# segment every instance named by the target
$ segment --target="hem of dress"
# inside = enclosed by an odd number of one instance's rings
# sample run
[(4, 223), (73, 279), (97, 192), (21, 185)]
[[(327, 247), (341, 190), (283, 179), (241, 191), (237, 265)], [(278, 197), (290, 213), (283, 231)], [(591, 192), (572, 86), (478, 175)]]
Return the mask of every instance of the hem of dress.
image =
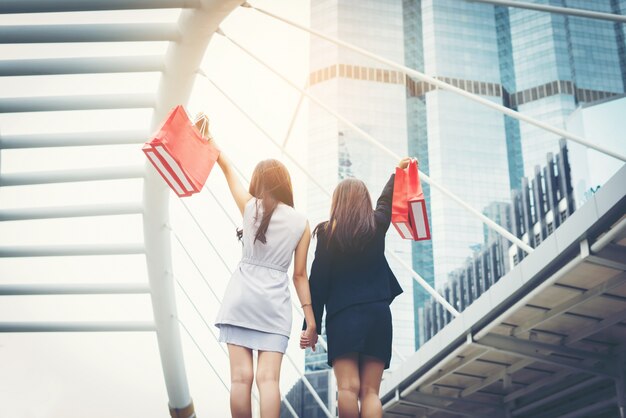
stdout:
[(284, 354), (286, 353), (286, 349), (285, 351), (276, 350), (272, 350), (255, 347), (248, 345), (239, 344), (225, 341), (219, 341), (222, 343), (229, 345), (233, 345), (246, 348), (252, 350), (254, 350), (264, 352), (272, 352)]
[(243, 322), (237, 321), (223, 320), (218, 321), (214, 324), (218, 329), (222, 325), (231, 325), (250, 329), (263, 332), (285, 336), (289, 339), (290, 337), (290, 333), (285, 333), (284, 331), (280, 330), (273, 329), (260, 327)]
[(364, 349), (358, 350), (352, 350), (336, 355), (331, 358), (331, 357), (327, 355), (327, 363), (329, 367), (333, 368), (333, 361), (340, 357), (350, 353), (356, 353), (360, 355), (364, 355), (375, 358), (385, 363), (384, 370), (389, 369), (391, 361), (391, 359), (381, 358), (380, 356), (364, 352)]

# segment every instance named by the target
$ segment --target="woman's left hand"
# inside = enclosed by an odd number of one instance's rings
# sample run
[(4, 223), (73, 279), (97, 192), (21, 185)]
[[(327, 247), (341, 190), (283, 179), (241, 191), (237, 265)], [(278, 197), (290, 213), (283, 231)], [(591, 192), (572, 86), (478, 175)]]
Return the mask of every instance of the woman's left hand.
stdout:
[(310, 346), (314, 352), (315, 351), (315, 347), (317, 343), (318, 337), (316, 328), (307, 327), (307, 329), (301, 333), (300, 344), (300, 349), (304, 349)]

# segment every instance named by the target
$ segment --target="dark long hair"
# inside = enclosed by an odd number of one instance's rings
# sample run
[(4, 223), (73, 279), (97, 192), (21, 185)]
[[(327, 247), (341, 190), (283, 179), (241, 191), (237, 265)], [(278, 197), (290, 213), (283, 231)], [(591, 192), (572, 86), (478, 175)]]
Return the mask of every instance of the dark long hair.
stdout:
[(349, 252), (358, 251), (364, 248), (369, 241), (374, 237), (376, 227), (370, 194), (365, 184), (361, 180), (350, 178), (340, 182), (335, 189), (333, 194), (329, 221), (321, 224), (316, 227), (314, 234), (323, 229), (326, 235), (328, 245), (335, 244), (340, 251)]
[(279, 203), (283, 203), (294, 208), (293, 190), (290, 176), (288, 170), (280, 161), (273, 159), (267, 159), (258, 163), (254, 170), (249, 189), (249, 193), (257, 199), (255, 221), (258, 221), (259, 213), (259, 201), (263, 208), (263, 214), (258, 228), (256, 232), (254, 242), (259, 241), (266, 244), (266, 233), (273, 213)]

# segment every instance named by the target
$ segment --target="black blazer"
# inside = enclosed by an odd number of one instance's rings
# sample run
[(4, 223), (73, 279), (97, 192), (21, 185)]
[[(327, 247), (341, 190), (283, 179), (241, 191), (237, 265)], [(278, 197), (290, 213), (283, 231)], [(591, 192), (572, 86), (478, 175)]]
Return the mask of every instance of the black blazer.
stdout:
[[(391, 221), (392, 200), (394, 181), (394, 175), (392, 175), (379, 198), (374, 212), (376, 228), (375, 236), (362, 251), (351, 253), (344, 253), (327, 244), (324, 228), (318, 228), (316, 250), (309, 281), (312, 299), (312, 303), (318, 334), (321, 333), (321, 323), (324, 306), (327, 312), (327, 322), (335, 314), (341, 310), (350, 306), (363, 303), (379, 301), (391, 301), (403, 291), (388, 264), (384, 254), (385, 246), (385, 236)], [(303, 329), (307, 328), (305, 322)]]

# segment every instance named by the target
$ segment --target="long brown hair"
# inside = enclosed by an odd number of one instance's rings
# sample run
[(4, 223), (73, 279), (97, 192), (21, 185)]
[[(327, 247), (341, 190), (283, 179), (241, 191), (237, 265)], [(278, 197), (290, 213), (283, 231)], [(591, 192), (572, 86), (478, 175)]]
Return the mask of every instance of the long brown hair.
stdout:
[(349, 177), (338, 184), (333, 193), (330, 218), (327, 223), (319, 225), (316, 229), (323, 228), (326, 233), (328, 246), (332, 243), (336, 244), (339, 250), (348, 252), (361, 250), (375, 236), (375, 222), (371, 198), (368, 190), (363, 181)]
[[(249, 193), (260, 201), (263, 207), (263, 214), (258, 228), (256, 232), (254, 242), (259, 241), (266, 244), (266, 233), (273, 213), (279, 203), (283, 203), (294, 208), (293, 192), (291, 180), (288, 170), (280, 161), (273, 159), (267, 159), (258, 163), (254, 170), (249, 189)], [(259, 205), (257, 201), (255, 219), (258, 220), (259, 214)]]

